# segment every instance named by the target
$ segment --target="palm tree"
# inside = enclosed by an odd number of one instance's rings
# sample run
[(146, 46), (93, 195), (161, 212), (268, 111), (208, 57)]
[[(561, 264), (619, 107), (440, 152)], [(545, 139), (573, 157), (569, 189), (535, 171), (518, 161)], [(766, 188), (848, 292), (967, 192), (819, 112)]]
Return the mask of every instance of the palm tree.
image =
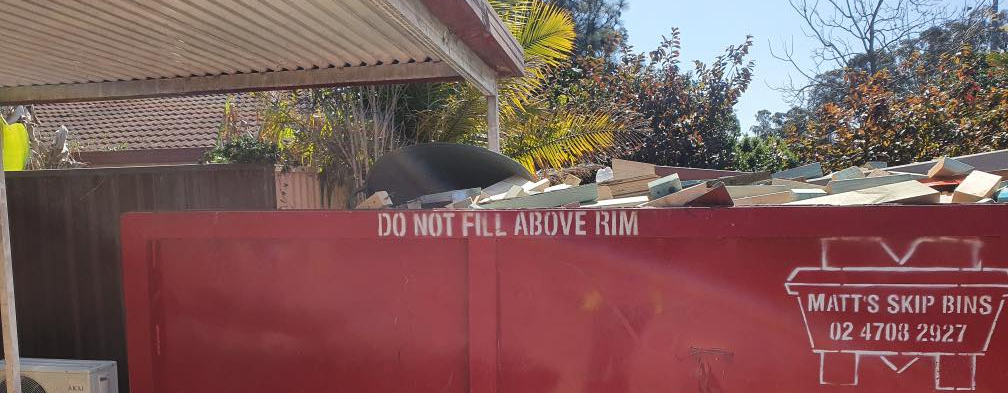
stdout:
[[(531, 170), (562, 167), (610, 154), (627, 139), (632, 139), (639, 122), (638, 117), (622, 114), (621, 108), (587, 110), (581, 105), (559, 104), (542, 99), (544, 84), (548, 82), (550, 73), (568, 61), (575, 40), (574, 23), (568, 11), (540, 0), (500, 0), (490, 2), (525, 51), (526, 76), (503, 81), (500, 86), (502, 153), (515, 159)], [(413, 136), (416, 142), (454, 142), (484, 144), (486, 101), (476, 89), (466, 84), (410, 86), (404, 94), (409, 99), (405, 107), (416, 112)]]

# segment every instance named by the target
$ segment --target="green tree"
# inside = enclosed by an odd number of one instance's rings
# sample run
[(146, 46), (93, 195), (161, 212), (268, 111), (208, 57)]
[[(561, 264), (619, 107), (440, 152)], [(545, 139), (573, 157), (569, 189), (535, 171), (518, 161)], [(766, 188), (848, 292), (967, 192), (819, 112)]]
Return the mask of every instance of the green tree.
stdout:
[[(848, 91), (842, 101), (823, 105), (815, 111), (804, 134), (791, 134), (787, 137), (794, 151), (802, 160), (823, 162), (826, 166), (835, 169), (875, 160), (898, 164), (929, 159), (943, 155), (962, 155), (1008, 147), (1008, 69), (1005, 65), (1003, 53), (977, 53), (967, 46), (955, 54), (943, 56), (934, 70), (917, 55), (911, 56), (898, 68), (870, 74), (864, 71), (848, 70), (846, 77)], [(907, 90), (900, 80), (914, 77), (930, 81)]]
[(775, 172), (794, 167), (799, 164), (798, 158), (789, 148), (786, 141), (781, 137), (773, 135), (760, 136), (748, 135), (740, 138), (734, 149), (735, 164), (732, 169), (743, 171), (768, 171)]
[(576, 56), (589, 56), (607, 58), (616, 52), (620, 43), (627, 34), (621, 18), (628, 5), (628, 0), (551, 0), (552, 3), (566, 10), (570, 13), (575, 24), (575, 30), (577, 37), (575, 41), (574, 52)]
[[(492, 3), (524, 50), (526, 61), (526, 76), (505, 81), (500, 84), (502, 152), (516, 159), (531, 170), (569, 165), (606, 157), (633, 137), (638, 118), (619, 107), (585, 107), (573, 102), (560, 102), (548, 99), (551, 75), (568, 63), (575, 39), (575, 25), (568, 12), (554, 5), (537, 0), (501, 1)], [(479, 92), (466, 84), (439, 84), (423, 86), (410, 86), (404, 94), (407, 102), (404, 108), (411, 126), (410, 138), (415, 142), (442, 141), (482, 144), (486, 129), (485, 119), (486, 102)]]
[(728, 168), (734, 164), (734, 145), (741, 132), (734, 108), (751, 81), (753, 62), (746, 59), (753, 42), (749, 36), (742, 45), (729, 47), (709, 65), (695, 61), (693, 71), (682, 71), (679, 61), (680, 43), (678, 30), (673, 29), (671, 36), (663, 40), (659, 47), (647, 55), (630, 55), (626, 49), (621, 65), (614, 71), (597, 76), (603, 86), (595, 89), (601, 97), (615, 93), (620, 101), (628, 104), (648, 121), (649, 132), (629, 158), (657, 164), (711, 168)]
[(808, 111), (801, 107), (793, 107), (786, 112), (780, 112), (772, 113), (767, 110), (760, 110), (756, 116), (756, 124), (752, 126), (749, 130), (751, 134), (762, 137), (774, 136), (779, 137), (783, 137), (793, 134), (799, 135), (804, 134), (807, 129), (810, 115)]

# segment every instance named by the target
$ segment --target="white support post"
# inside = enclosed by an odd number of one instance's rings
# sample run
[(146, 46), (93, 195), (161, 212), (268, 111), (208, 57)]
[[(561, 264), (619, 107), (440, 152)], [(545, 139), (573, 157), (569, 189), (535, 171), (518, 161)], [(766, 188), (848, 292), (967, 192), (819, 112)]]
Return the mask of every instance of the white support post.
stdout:
[[(20, 362), (13, 278), (11, 249), (6, 186), (5, 179), (5, 172), (0, 167), (0, 239), (3, 260), (0, 269), (0, 327), (2, 327), (7, 393), (21, 393)], [(2, 135), (0, 135), (0, 166), (2, 166), (2, 148), (3, 144)]]
[(488, 112), (487, 113), (487, 133), (488, 149), (495, 152), (501, 153), (500, 138), (499, 98), (497, 94), (486, 96)]

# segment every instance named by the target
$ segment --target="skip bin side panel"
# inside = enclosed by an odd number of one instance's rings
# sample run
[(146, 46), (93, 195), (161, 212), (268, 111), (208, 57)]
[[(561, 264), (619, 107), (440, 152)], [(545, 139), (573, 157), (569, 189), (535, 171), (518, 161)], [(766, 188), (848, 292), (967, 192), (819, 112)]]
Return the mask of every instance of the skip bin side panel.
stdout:
[[(664, 238), (620, 239), (618, 248), (595, 241), (527, 239), (503, 241), (499, 252), (501, 263), (501, 337), (502, 347), (501, 392), (542, 392), (565, 391), (593, 392), (678, 391), (769, 392), (852, 392), (935, 391), (935, 356), (870, 356), (851, 353), (821, 361), (822, 354), (811, 349), (804, 319), (795, 298), (786, 294), (783, 285), (788, 272), (808, 260), (813, 266), (821, 257), (820, 241), (813, 238), (758, 239), (748, 238), (710, 239)], [(978, 359), (976, 391), (995, 392), (1008, 381), (1005, 339), (996, 337), (987, 355)], [(823, 317), (831, 321), (848, 321), (859, 327), (893, 318), (882, 315), (833, 314)], [(935, 347), (933, 342), (902, 342), (888, 346), (905, 352)], [(911, 341), (917, 338), (916, 322), (943, 323), (942, 318), (914, 315)], [(965, 319), (982, 329), (988, 317), (979, 315)]]
[(461, 239), (432, 245), (407, 241), (375, 247), (373, 242), (348, 239), (167, 239), (156, 240), (156, 253), (144, 279), (142, 269), (127, 269), (127, 279), (151, 282), (146, 305), (131, 301), (134, 308), (149, 308), (150, 318), (148, 326), (131, 326), (131, 363), (142, 365), (131, 377), (151, 392), (212, 391), (272, 392), (287, 391), (333, 391), (386, 392), (406, 389), (421, 392), (463, 392), (468, 387), (466, 245)]
[[(840, 269), (831, 285), (917, 282), (912, 286), (884, 293), (942, 296), (985, 293), (957, 289), (956, 269), (984, 269), (986, 273), (1008, 268), (1008, 242), (995, 223), (1008, 219), (1003, 207), (929, 207), (621, 210), (637, 217), (631, 231), (606, 232), (598, 220), (613, 211), (582, 211), (583, 233), (551, 233), (541, 220), (552, 212), (342, 212), (146, 214), (125, 219), (124, 252), (131, 375), (134, 386), (152, 386), (151, 392), (181, 391), (222, 373), (227, 377), (215, 387), (241, 387), (250, 392), (273, 391), (275, 381), (288, 376), (286, 389), (325, 387), (322, 375), (335, 376), (356, 391), (578, 392), (690, 391), (711, 392), (867, 392), (961, 390), (1000, 392), (1008, 383), (1008, 340), (1002, 328), (992, 330), (983, 354), (912, 353), (916, 349), (953, 347), (906, 343), (861, 345), (858, 328), (875, 322), (964, 321), (974, 330), (990, 326), (991, 314), (948, 315), (933, 308), (921, 313), (854, 312), (848, 309), (811, 309), (785, 287), (800, 269)], [(853, 323), (852, 341), (829, 346), (813, 345), (809, 336), (828, 336), (833, 322)], [(455, 214), (451, 229), (438, 235), (417, 233), (416, 221), (434, 231), (433, 215)], [(273, 375), (252, 377), (259, 385), (244, 385), (227, 374), (249, 367)], [(211, 371), (192, 369), (191, 359), (212, 358), (221, 366)], [(387, 316), (410, 314), (416, 323), (406, 331)], [(843, 273), (847, 269), (869, 269), (870, 281), (848, 282), (861, 275)], [(952, 287), (920, 289), (918, 284), (944, 281)], [(387, 231), (399, 215), (403, 231)], [(864, 349), (894, 349), (892, 354), (866, 353)], [(307, 371), (306, 358), (325, 367)], [(245, 358), (265, 359), (260, 369)], [(898, 269), (922, 267), (908, 276)], [(821, 348), (842, 348), (848, 352), (822, 352)], [(187, 376), (174, 382), (161, 379), (177, 375)]]
[[(815, 247), (779, 240), (760, 240), (761, 247), (753, 248), (755, 242), (736, 239), (696, 239), (645, 238), (621, 240), (618, 249), (594, 242), (529, 240), (512, 241), (501, 250), (502, 258), (511, 262), (501, 267), (501, 324), (504, 363), (502, 370), (502, 392), (540, 391), (629, 392), (663, 389), (670, 391), (714, 391), (741, 392), (767, 383), (788, 389), (779, 391), (812, 391), (817, 387), (817, 365), (806, 360), (814, 356), (808, 349), (804, 327), (794, 305), (781, 290), (780, 277), (774, 277), (772, 264), (782, 265), (769, 250), (789, 245), (794, 255), (816, 255)], [(562, 255), (558, 258), (519, 258), (507, 250), (533, 251), (533, 255)], [(536, 368), (551, 371), (538, 379), (530, 378)]]

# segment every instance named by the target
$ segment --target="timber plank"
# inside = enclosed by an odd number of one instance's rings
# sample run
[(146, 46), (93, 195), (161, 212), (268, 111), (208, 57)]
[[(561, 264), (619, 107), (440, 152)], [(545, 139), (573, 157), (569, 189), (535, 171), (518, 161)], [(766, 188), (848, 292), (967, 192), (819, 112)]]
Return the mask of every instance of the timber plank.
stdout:
[(388, 193), (384, 191), (378, 191), (357, 205), (354, 209), (361, 210), (374, 210), (388, 208), (392, 207), (393, 203)]
[(775, 173), (770, 176), (776, 179), (783, 179), (812, 178), (823, 177), (822, 165), (817, 162)]
[(648, 184), (652, 181), (657, 179), (657, 176), (653, 175), (645, 176), (608, 181), (601, 184), (601, 185), (609, 187), (614, 197), (618, 198), (628, 196), (636, 196), (649, 194)]
[(778, 185), (750, 185), (748, 186), (727, 186), (727, 190), (730, 196), (734, 199), (746, 198), (763, 195), (778, 193), (788, 191), (790, 187)]
[(655, 176), (655, 165), (647, 163), (618, 159), (613, 159), (611, 165), (614, 175), (613, 180), (619, 180), (651, 176)]
[(612, 190), (607, 186), (598, 186), (598, 200), (603, 200), (612, 199), (614, 198), (612, 192)]
[(686, 206), (734, 206), (734, 202), (728, 192), (726, 187), (722, 184), (719, 184), (713, 187), (709, 187), (707, 192), (687, 203)]
[(725, 186), (737, 186), (750, 185), (754, 183), (771, 179), (771, 172), (767, 171), (757, 172), (741, 174), (741, 175), (721, 177), (716, 180), (723, 182)]
[(771, 181), (771, 185), (780, 186), (784, 186), (788, 187), (792, 189), (825, 189), (825, 186), (804, 182), (792, 180), (784, 179), (774, 179)]
[(795, 197), (791, 190), (785, 190), (785, 191), (768, 194), (757, 195), (743, 198), (738, 198), (734, 199), (734, 205), (737, 206), (765, 205), (772, 205), (785, 204), (794, 201)]
[(471, 189), (454, 190), (420, 196), (417, 200), (423, 205), (433, 205), (444, 206), (444, 205), (480, 195), (482, 192), (482, 188), (469, 188)]
[(864, 178), (864, 174), (861, 169), (857, 167), (851, 166), (840, 171), (832, 173), (830, 176), (830, 181), (844, 180)]
[(516, 198), (489, 203), (479, 207), (486, 209), (511, 209), (534, 208), (547, 208), (563, 206), (575, 202), (582, 203), (594, 201), (598, 198), (598, 185), (593, 183), (584, 185), (547, 192)]
[(578, 177), (571, 174), (567, 174), (562, 178), (562, 183), (566, 184), (570, 186), (577, 186), (581, 184), (582, 183), (582, 179)]
[(952, 199), (953, 203), (962, 203), (975, 202), (990, 197), (997, 189), (1002, 179), (1000, 176), (980, 171), (974, 169), (955, 189)]
[(634, 196), (636, 197), (618, 198), (616, 199), (600, 200), (594, 203), (580, 205), (580, 207), (587, 208), (620, 208), (637, 207), (649, 201), (648, 196)]
[(967, 175), (975, 169), (974, 167), (960, 161), (947, 157), (942, 157), (927, 171), (927, 176), (930, 178), (946, 178)]
[(939, 203), (941, 197), (939, 192), (915, 180), (896, 183), (831, 195), (792, 202), (788, 205), (857, 205), (881, 203), (895, 203), (916, 204)]
[(816, 188), (802, 189), (796, 188), (790, 190), (794, 196), (795, 201), (803, 200), (825, 196), (828, 194), (824, 189)]
[(707, 193), (708, 189), (706, 182), (704, 182), (684, 189), (680, 191), (655, 200), (653, 200), (643, 205), (646, 207), (679, 207), (684, 206), (689, 202)]
[(831, 194), (835, 194), (847, 192), (889, 184), (897, 183), (914, 180), (913, 176), (905, 174), (895, 175), (876, 177), (867, 177), (842, 180), (833, 180), (828, 183), (825, 190)]
[(524, 178), (518, 176), (514, 176), (484, 188), (483, 189), (483, 196), (488, 197), (508, 192), (512, 186), (516, 186), (523, 187), (530, 182)]

